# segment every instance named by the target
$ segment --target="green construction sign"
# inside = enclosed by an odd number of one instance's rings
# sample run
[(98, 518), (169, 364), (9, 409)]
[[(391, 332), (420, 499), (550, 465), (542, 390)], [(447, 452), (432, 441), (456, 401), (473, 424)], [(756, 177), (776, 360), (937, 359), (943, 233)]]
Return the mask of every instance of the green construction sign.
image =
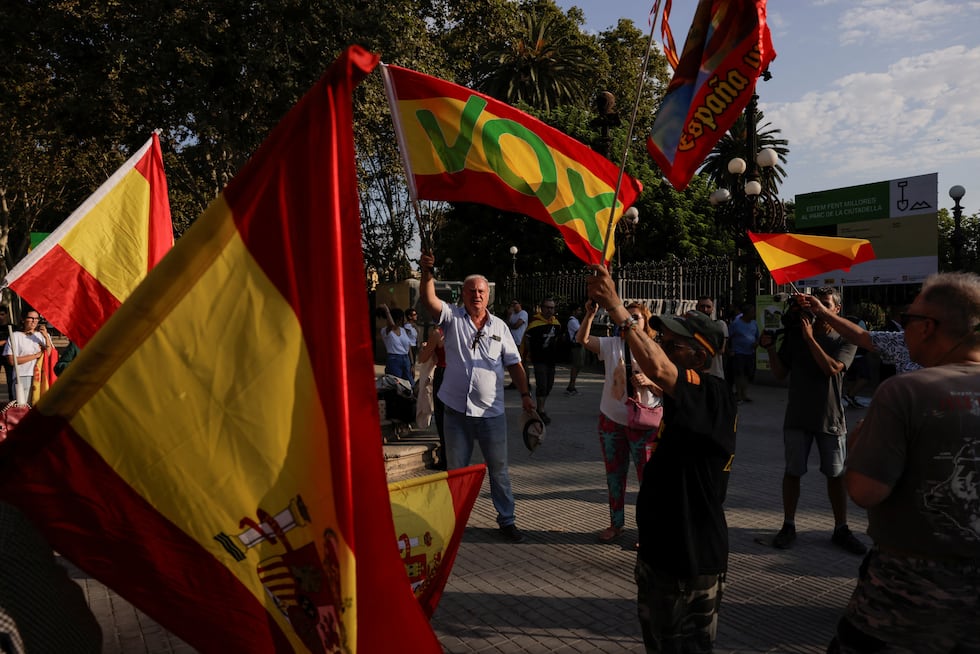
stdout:
[(805, 229), (815, 227), (867, 220), (875, 220), (889, 217), (889, 207), (890, 185), (888, 181), (797, 195), (795, 212), (797, 229)]

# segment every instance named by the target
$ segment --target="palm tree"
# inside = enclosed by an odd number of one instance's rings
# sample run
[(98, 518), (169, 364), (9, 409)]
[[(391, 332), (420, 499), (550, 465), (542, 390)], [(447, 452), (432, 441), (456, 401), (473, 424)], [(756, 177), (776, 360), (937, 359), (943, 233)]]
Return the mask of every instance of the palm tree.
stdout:
[(523, 103), (546, 112), (564, 103), (581, 103), (583, 99), (591, 97), (590, 84), (595, 76), (588, 49), (582, 42), (577, 42), (571, 33), (561, 33), (561, 25), (557, 23), (558, 15), (543, 15), (527, 12), (522, 15), (520, 32), (502, 48), (488, 53), (476, 70), (477, 86), (483, 92), (509, 104)]
[[(739, 181), (736, 176), (728, 171), (728, 162), (737, 157), (747, 161), (755, 157), (749, 151), (746, 114), (742, 112), (729, 131), (720, 139), (704, 162), (700, 171), (708, 176), (718, 188), (733, 189)], [(764, 122), (764, 112), (756, 110), (755, 120), (758, 150), (771, 149), (776, 152), (778, 159), (776, 165), (770, 168), (758, 168), (759, 180), (763, 185), (763, 191), (778, 196), (778, 187), (786, 174), (781, 164), (786, 163), (788, 152), (788, 140), (777, 137), (782, 131), (771, 127), (771, 123)]]

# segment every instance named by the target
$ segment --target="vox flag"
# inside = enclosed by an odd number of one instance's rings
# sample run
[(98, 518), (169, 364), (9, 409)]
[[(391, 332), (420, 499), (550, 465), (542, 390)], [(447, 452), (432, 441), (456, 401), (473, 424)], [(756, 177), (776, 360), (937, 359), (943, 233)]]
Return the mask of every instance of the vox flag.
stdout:
[(731, 127), (754, 93), (756, 81), (775, 56), (766, 19), (766, 0), (700, 0), (681, 56), (647, 140), (648, 151), (672, 186), (679, 191), (685, 189), (698, 168), (716, 144)]
[[(406, 167), (411, 195), (421, 199), (487, 204), (503, 211), (524, 214), (558, 228), (571, 252), (587, 263), (600, 263), (610, 217), (614, 225), (643, 189), (639, 182), (624, 175), (618, 198), (614, 204), (619, 169), (612, 162), (574, 139), (519, 110), (470, 89), (398, 66), (382, 65), (393, 120)], [(604, 258), (608, 261), (615, 249), (611, 243)]]
[(875, 259), (875, 255), (870, 241), (863, 239), (806, 235), (785, 233), (754, 233), (749, 230), (748, 235), (775, 282), (779, 284), (791, 284), (797, 280), (818, 275), (835, 270), (849, 271), (851, 266)]
[(98, 333), (0, 449), (0, 498), (21, 507), (59, 553), (110, 587), (200, 652), (235, 653), (303, 652), (348, 654), (399, 651), (442, 652), (410, 585), (398, 553), (384, 468), (361, 248), (350, 246), (361, 242), (353, 132), (352, 95), (355, 85), (377, 66), (377, 56), (355, 46), (345, 51), (280, 123), (220, 195)]
[(440, 599), (458, 550), (467, 521), (485, 476), (485, 465), (481, 464), (450, 471), (388, 484), (398, 547), (414, 592), (426, 615), (431, 617)]
[(156, 133), (53, 232), (7, 273), (4, 283), (36, 309), (54, 326), (80, 347), (85, 346), (96, 332), (171, 248), (174, 242), (172, 221), (159, 139)]

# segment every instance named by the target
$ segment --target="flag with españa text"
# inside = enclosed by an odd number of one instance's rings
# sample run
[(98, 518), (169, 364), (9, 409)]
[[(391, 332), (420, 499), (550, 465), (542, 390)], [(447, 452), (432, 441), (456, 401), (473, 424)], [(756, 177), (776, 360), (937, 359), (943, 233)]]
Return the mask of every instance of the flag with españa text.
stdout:
[(409, 583), (398, 552), (384, 467), (361, 248), (350, 246), (361, 241), (353, 133), (352, 94), (355, 86), (377, 65), (378, 56), (352, 45), (282, 120), (220, 195), (98, 333), (0, 449), (0, 498), (22, 508), (55, 549), (202, 653), (341, 652), (347, 654), (401, 651), (408, 642), (413, 652), (442, 652)]
[[(394, 124), (406, 165), (411, 194), (419, 199), (482, 203), (504, 211), (524, 214), (558, 228), (571, 251), (586, 263), (601, 263), (607, 231), (612, 217), (613, 227), (643, 189), (639, 182), (625, 174), (614, 209), (618, 169), (611, 161), (574, 139), (519, 110), (468, 88), (397, 66), (382, 65)], [(611, 242), (605, 257), (608, 261), (614, 249)]]
[(174, 240), (168, 193), (159, 139), (156, 133), (53, 232), (7, 273), (4, 283), (36, 309), (54, 326), (80, 347), (84, 346), (147, 274), (173, 246)]
[(766, 0), (700, 0), (680, 58), (647, 140), (648, 151), (672, 186), (678, 190), (683, 190), (715, 145), (731, 127), (754, 93), (756, 81), (775, 56), (766, 19)]
[(767, 266), (774, 281), (779, 284), (788, 284), (801, 279), (819, 275), (836, 270), (849, 271), (852, 266), (875, 259), (875, 254), (870, 240), (862, 239), (783, 233), (755, 233), (748, 231), (748, 235), (763, 262)]

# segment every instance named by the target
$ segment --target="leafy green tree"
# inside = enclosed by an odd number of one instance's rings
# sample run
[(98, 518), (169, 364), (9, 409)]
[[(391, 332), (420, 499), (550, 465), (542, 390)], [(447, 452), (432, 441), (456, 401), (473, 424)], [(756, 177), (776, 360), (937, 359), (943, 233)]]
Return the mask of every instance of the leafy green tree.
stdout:
[(587, 98), (590, 84), (595, 78), (594, 57), (598, 47), (577, 30), (575, 25), (549, 1), (524, 4), (520, 18), (520, 30), (509, 36), (500, 47), (486, 52), (475, 68), (476, 86), (488, 94), (510, 104), (521, 103), (547, 111), (563, 104), (573, 104)]
[[(51, 231), (156, 130), (160, 131), (175, 226), (178, 236), (217, 195), (278, 122), (345, 46), (353, 42), (384, 55), (385, 60), (472, 87), (493, 79), (499, 90), (520, 89), (520, 94), (504, 98), (587, 144), (594, 144), (600, 130), (593, 122), (596, 90), (615, 93), (622, 122), (609, 130), (612, 157), (618, 165), (624, 147), (630, 149), (626, 169), (647, 188), (638, 202), (642, 221), (621, 241), (624, 255), (648, 258), (678, 242), (682, 252), (715, 247), (701, 213), (703, 184), (684, 197), (668, 191), (643, 148), (643, 139), (668, 79), (665, 61), (656, 51), (642, 85), (636, 132), (627, 140), (626, 129), (648, 40), (627, 20), (598, 35), (584, 33), (582, 10), (561, 11), (552, 0), (471, 0), (393, 0), (383, 3), (343, 0), (326, 3), (286, 0), (271, 5), (242, 0), (199, 0), (183, 4), (134, 2), (88, 3), (81, 0), (12, 0), (3, 6), (0, 62), (6, 89), (0, 100), (0, 266), (9, 267), (24, 253), (30, 231)], [(411, 205), (379, 74), (359, 85), (355, 99), (358, 178), (367, 264), (393, 278), (405, 273), (418, 246), (419, 221), (434, 235), (441, 258), (482, 271), (490, 260), (494, 276), (509, 271), (509, 245), (517, 245), (528, 270), (577, 265), (554, 228), (525, 217), (505, 216), (487, 207), (422, 202), (417, 213)], [(484, 66), (494, 52), (507, 55), (511, 78)]]
[(510, 0), (469, 0), (465, 2), (447, 2), (444, 9), (445, 13), (440, 22), (445, 27), (435, 33), (435, 37), (446, 55), (445, 64), (451, 72), (445, 77), (468, 88), (478, 88), (477, 70), (484, 61), (486, 53), (491, 47), (497, 47), (507, 41), (508, 37), (520, 29), (520, 7)]
[[(961, 216), (961, 233), (963, 237), (963, 246), (960, 254), (962, 270), (980, 273), (980, 212)], [(954, 271), (953, 235), (955, 224), (950, 210), (944, 207), (938, 210), (938, 268), (942, 271)]]

